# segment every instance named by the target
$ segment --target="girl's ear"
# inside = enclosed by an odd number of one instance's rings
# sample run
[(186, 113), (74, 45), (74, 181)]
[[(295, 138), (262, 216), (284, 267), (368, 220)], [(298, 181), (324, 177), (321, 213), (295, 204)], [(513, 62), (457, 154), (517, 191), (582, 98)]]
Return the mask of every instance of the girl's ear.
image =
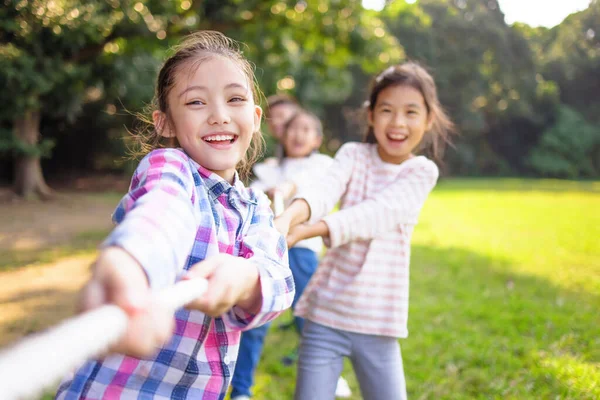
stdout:
[(172, 132), (167, 123), (166, 115), (162, 112), (156, 109), (152, 114), (153, 123), (157, 132), (163, 137), (167, 138), (171, 138), (175, 136), (174, 132)]
[(255, 115), (254, 119), (255, 129), (254, 128), (253, 132), (257, 132), (261, 129), (260, 128), (262, 117), (263, 112), (261, 107), (257, 105), (255, 105)]
[(373, 126), (373, 111), (369, 109), (367, 115), (368, 120), (368, 124), (369, 126)]

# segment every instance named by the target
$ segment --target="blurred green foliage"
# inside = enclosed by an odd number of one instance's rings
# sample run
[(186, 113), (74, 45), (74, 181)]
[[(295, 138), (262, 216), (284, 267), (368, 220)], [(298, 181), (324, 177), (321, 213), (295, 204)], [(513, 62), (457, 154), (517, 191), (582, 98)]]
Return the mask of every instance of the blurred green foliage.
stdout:
[[(572, 143), (587, 143), (586, 134), (600, 125), (600, 1), (592, 0), (588, 9), (570, 16), (555, 28), (533, 28), (523, 24), (507, 25), (497, 0), (423, 0), (410, 4), (403, 0), (390, 1), (382, 12), (363, 9), (360, 0), (206, 0), (74, 1), (4, 0), (0, 12), (0, 86), (7, 88), (0, 93), (0, 147), (14, 154), (19, 147), (11, 131), (12, 121), (31, 109), (42, 112), (41, 138), (55, 141), (52, 157), (43, 164), (49, 174), (66, 170), (123, 170), (125, 149), (121, 140), (134, 125), (134, 113), (140, 111), (152, 98), (156, 74), (169, 46), (177, 42), (182, 35), (198, 29), (216, 29), (244, 43), (244, 54), (255, 63), (258, 80), (264, 93), (288, 92), (323, 118), (331, 152), (346, 140), (361, 140), (362, 132), (354, 115), (367, 97), (366, 88), (371, 76), (386, 65), (410, 58), (428, 66), (436, 80), (442, 102), (458, 125), (460, 135), (446, 157), (446, 173), (465, 175), (518, 175), (598, 178), (597, 151), (578, 152), (559, 159), (547, 141), (564, 127), (565, 105), (580, 128), (571, 130)], [(5, 180), (11, 178), (3, 167)], [(561, 154), (572, 151), (564, 147)]]
[(568, 107), (564, 106), (559, 111), (556, 123), (544, 133), (539, 143), (531, 154), (528, 160), (532, 168), (542, 175), (573, 179), (596, 177), (600, 174), (600, 126), (591, 124), (579, 113)]

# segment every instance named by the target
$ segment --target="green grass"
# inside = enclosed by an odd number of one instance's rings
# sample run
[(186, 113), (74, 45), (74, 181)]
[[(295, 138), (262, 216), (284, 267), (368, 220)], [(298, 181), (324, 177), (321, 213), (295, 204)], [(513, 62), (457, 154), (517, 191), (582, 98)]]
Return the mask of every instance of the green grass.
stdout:
[[(598, 399), (600, 395), (600, 183), (505, 179), (499, 180), (443, 180), (431, 195), (423, 211), (412, 241), (410, 336), (401, 343), (410, 399)], [(291, 314), (287, 313), (272, 325), (256, 378), (255, 395), (256, 400), (285, 400), (293, 397), (295, 367), (284, 367), (279, 360), (295, 348), (298, 339), (292, 330), (280, 331), (275, 327), (289, 320)], [(67, 246), (47, 252), (48, 259), (72, 250), (91, 251), (105, 233), (89, 232)], [(344, 375), (349, 381), (357, 399), (361, 398), (351, 366), (346, 364)]]
[[(410, 399), (596, 399), (600, 396), (600, 182), (580, 182), (478, 179), (442, 181), (431, 195), (423, 211), (412, 241), (410, 337), (401, 342)], [(281, 365), (280, 358), (293, 348), (297, 340), (293, 332), (272, 329), (267, 339), (266, 349), (257, 374), (256, 399), (292, 399), (295, 369)], [(347, 364), (344, 376), (348, 378), (356, 394), (353, 399), (361, 399), (351, 368)]]

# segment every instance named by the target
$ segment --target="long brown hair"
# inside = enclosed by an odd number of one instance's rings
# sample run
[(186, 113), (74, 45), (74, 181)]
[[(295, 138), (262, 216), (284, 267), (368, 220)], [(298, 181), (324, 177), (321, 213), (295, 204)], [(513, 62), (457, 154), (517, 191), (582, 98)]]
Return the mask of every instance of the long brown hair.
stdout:
[[(160, 135), (166, 124), (169, 124), (169, 111), (168, 96), (184, 67), (189, 67), (189, 73), (193, 72), (202, 62), (216, 55), (230, 59), (238, 65), (250, 83), (254, 104), (259, 104), (263, 96), (258, 86), (254, 72), (254, 67), (242, 54), (239, 43), (217, 31), (199, 31), (185, 37), (182, 42), (171, 50), (172, 54), (167, 58), (159, 72), (153, 101), (143, 114), (137, 114), (141, 125), (133, 134), (137, 147), (135, 155), (143, 155), (154, 149), (162, 147), (175, 147), (179, 145), (176, 138), (165, 138)], [(252, 165), (262, 154), (264, 147), (264, 140), (260, 130), (253, 134), (250, 145), (244, 157), (237, 166), (238, 172), (243, 179), (247, 178)], [(155, 126), (151, 116), (156, 109), (160, 111), (167, 117)]]
[[(424, 67), (414, 62), (406, 62), (401, 64), (392, 66), (384, 70), (373, 79), (369, 92), (369, 98), (365, 105), (368, 110), (373, 111), (376, 105), (379, 94), (386, 88), (394, 86), (409, 86), (419, 91), (422, 95), (427, 109), (428, 117), (432, 122), (432, 126), (425, 136), (418, 148), (422, 149), (430, 146), (433, 158), (441, 162), (445, 144), (451, 144), (450, 137), (455, 131), (453, 123), (440, 103), (434, 79)], [(368, 126), (364, 142), (371, 143), (376, 143), (376, 138), (372, 126)]]

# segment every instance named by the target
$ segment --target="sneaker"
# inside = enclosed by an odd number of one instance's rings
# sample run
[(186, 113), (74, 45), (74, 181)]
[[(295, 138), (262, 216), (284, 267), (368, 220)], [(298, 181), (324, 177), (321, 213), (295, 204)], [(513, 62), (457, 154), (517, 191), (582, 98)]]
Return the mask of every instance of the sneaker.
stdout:
[(341, 398), (349, 398), (352, 394), (351, 390), (348, 383), (343, 377), (339, 377), (337, 384), (335, 395), (336, 397)]
[(236, 396), (230, 399), (233, 400), (248, 400), (252, 399), (248, 396), (244, 395), (240, 395)]

